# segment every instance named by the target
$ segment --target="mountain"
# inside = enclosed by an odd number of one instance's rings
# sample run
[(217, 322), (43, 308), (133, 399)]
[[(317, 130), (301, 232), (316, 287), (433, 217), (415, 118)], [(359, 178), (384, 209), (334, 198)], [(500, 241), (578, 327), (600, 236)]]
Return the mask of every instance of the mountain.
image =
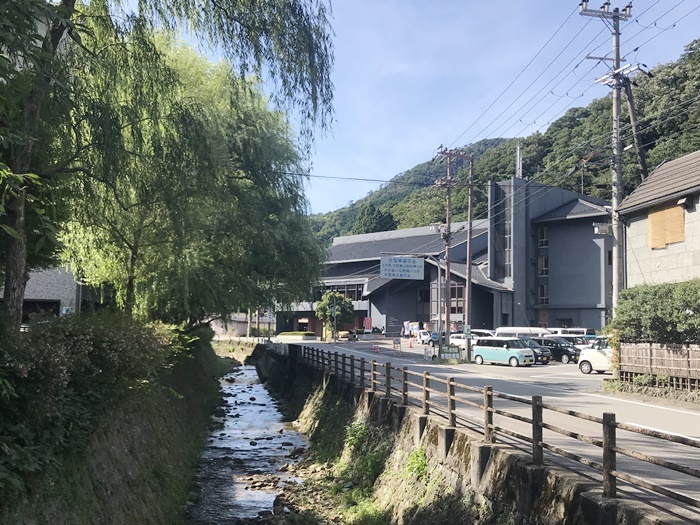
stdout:
[[(477, 156), (474, 166), (474, 218), (486, 217), (488, 181), (510, 179), (515, 172), (517, 146), (521, 149), (523, 176), (535, 181), (611, 200), (611, 172), (612, 96), (608, 95), (585, 106), (570, 109), (543, 133), (535, 133), (526, 137), (485, 139), (464, 148), (467, 153)], [(650, 76), (639, 74), (631, 78), (641, 140), (650, 170), (661, 163), (700, 149), (700, 38), (688, 45), (679, 60), (654, 67)], [(332, 212), (311, 216), (317, 236), (326, 244), (334, 237), (350, 233), (362, 208), (371, 205), (385, 214), (392, 214), (397, 229), (421, 226), (445, 221), (445, 192), (432, 187), (435, 180), (446, 175), (445, 163), (427, 161), (397, 175), (377, 190), (350, 205)], [(631, 146), (623, 154), (624, 196), (631, 191), (642, 181), (635, 148)], [(452, 193), (452, 220), (458, 221), (467, 219), (468, 190), (459, 186)], [(623, 95), (621, 130), (623, 147), (634, 144), (626, 101)], [(463, 163), (458, 159), (452, 163), (455, 178), (466, 179)]]

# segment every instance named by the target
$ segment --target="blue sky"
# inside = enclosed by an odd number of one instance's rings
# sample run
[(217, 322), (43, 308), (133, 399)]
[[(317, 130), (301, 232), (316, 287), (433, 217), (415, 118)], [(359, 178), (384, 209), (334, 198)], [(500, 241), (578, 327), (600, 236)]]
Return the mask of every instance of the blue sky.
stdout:
[[(345, 206), (378, 189), (382, 183), (346, 180), (356, 178), (386, 181), (419, 163), (432, 159), (438, 146), (458, 147), (489, 137), (525, 136), (543, 130), (570, 107), (581, 106), (610, 92), (608, 88), (593, 82), (607, 72), (608, 64), (584, 58), (588, 55), (610, 56), (612, 45), (611, 30), (601, 19), (582, 16), (578, 13), (578, 0), (500, 0), (485, 2), (458, 0), (337, 0), (333, 1), (335, 121), (329, 134), (317, 138), (306, 194), (312, 213), (325, 213)], [(697, 0), (634, 0), (631, 20), (622, 23), (621, 50), (626, 63), (642, 63), (650, 67), (679, 58), (685, 45), (700, 36), (700, 5)], [(623, 8), (627, 2), (613, 0), (611, 7)], [(589, 9), (598, 9), (604, 0), (589, 3)]]

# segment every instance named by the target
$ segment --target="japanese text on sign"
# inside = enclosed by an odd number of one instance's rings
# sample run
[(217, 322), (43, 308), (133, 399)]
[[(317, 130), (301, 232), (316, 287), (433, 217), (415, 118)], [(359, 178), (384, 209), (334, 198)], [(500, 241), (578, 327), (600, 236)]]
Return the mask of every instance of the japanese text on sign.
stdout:
[(382, 256), (380, 266), (380, 278), (399, 279), (422, 280), (424, 277), (424, 261), (422, 258), (408, 257)]

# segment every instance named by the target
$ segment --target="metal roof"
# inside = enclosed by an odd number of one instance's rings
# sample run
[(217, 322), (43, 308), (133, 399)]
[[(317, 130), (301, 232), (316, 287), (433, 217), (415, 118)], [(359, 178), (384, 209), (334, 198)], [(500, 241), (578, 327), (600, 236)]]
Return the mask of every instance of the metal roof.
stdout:
[(570, 201), (546, 213), (535, 218), (532, 222), (537, 223), (549, 222), (575, 219), (591, 217), (608, 216), (609, 212), (607, 207), (602, 205), (596, 204), (580, 198)]
[[(334, 243), (329, 249), (327, 263), (333, 264), (356, 261), (379, 260), (383, 254), (423, 254), (437, 255), (442, 253), (446, 247), (439, 231), (434, 231), (427, 227), (385, 232), (339, 237), (334, 239)], [(466, 223), (454, 223), (452, 227), (452, 247), (465, 243), (467, 238)], [(487, 231), (488, 220), (473, 221), (473, 237)]]
[(661, 165), (627, 197), (622, 202), (619, 209), (620, 213), (627, 214), (646, 208), (678, 199), (688, 195), (700, 192), (700, 151), (697, 151)]

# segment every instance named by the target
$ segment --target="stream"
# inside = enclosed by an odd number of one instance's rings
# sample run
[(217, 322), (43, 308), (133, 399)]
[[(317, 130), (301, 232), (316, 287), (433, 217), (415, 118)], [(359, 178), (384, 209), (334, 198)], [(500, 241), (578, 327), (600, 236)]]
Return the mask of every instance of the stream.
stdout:
[(277, 402), (260, 382), (254, 366), (241, 366), (222, 378), (221, 383), (224, 402), (215, 412), (214, 418), (218, 428), (211, 435), (201, 457), (195, 480), (200, 496), (187, 508), (186, 515), (189, 523), (200, 525), (237, 525), (246, 523), (251, 519), (271, 515), (278, 491), (284, 483), (302, 482), (285, 473), (285, 465), (295, 460), (307, 447), (307, 442), (292, 426), (291, 422), (285, 422)]

